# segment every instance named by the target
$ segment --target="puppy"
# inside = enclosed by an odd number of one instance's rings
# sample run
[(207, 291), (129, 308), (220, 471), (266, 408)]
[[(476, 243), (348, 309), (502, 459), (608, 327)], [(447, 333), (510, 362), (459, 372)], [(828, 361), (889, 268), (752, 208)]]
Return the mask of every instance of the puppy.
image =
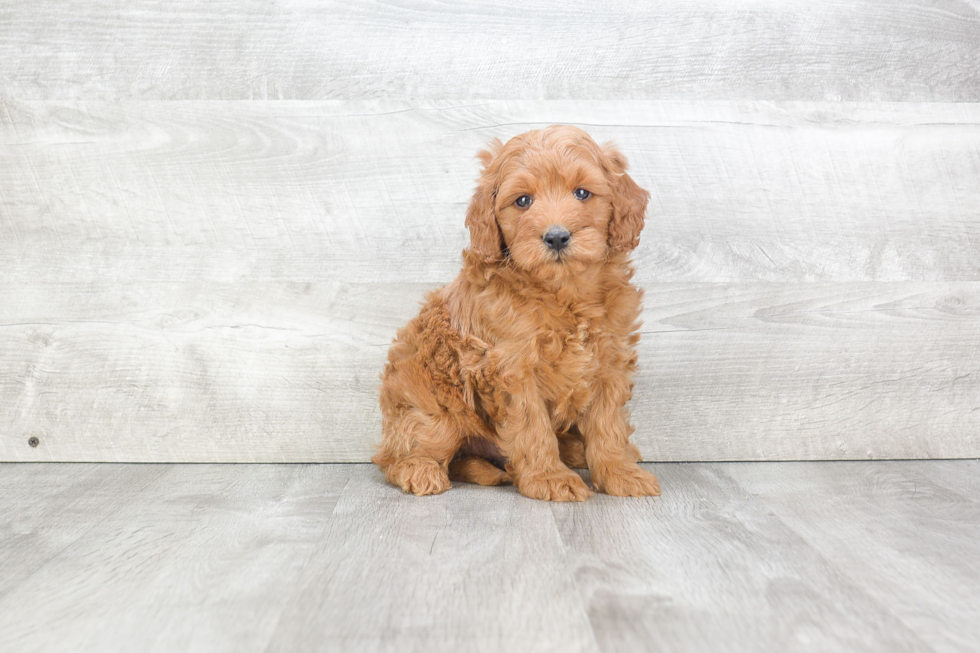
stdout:
[(463, 269), (453, 283), (429, 294), (418, 316), (401, 329), (390, 347), (381, 385), (382, 441), (374, 460), (392, 483), (416, 495), (440, 494), (451, 486), (450, 479), (492, 485), (512, 482), (525, 497), (557, 501), (584, 501), (592, 492), (570, 466), (588, 466), (595, 489), (616, 496), (659, 495), (657, 477), (638, 466), (639, 451), (628, 441), (632, 431), (626, 402), (631, 398), (642, 293), (630, 283), (634, 272), (628, 256), (638, 243), (649, 195), (626, 174), (627, 160), (609, 144), (601, 148), (581, 128), (556, 126), (521, 134), (504, 144), (495, 139), (479, 156), (484, 166), (465, 219), (472, 240), (463, 254)]

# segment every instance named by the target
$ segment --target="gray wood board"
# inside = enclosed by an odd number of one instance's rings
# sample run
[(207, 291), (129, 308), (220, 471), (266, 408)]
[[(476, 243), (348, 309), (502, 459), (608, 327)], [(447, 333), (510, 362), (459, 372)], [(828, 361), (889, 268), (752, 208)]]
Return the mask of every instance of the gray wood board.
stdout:
[(23, 99), (371, 99), (392, 97), (465, 100), (495, 98), (572, 99), (662, 99), (666, 98), (942, 101), (980, 101), (980, 21), (976, 0), (926, 0), (915, 3), (763, 0), (744, 5), (723, 0), (692, 2), (677, 0), (656, 3), (525, 0), (455, 3), (420, 1), (371, 3), (307, 0), (270, 3), (259, 0), (236, 2), (232, 10), (222, 4), (144, 0), (134, 2), (57, 0), (41, 2), (6, 1), (0, 16), (0, 86), (6, 94)]
[(597, 651), (591, 628), (547, 503), (522, 498), (512, 487), (489, 493), (479, 486), (460, 484), (452, 491), (425, 502), (386, 483), (374, 467), (358, 467), (355, 472), (274, 633), (269, 651), (294, 651), (309, 647), (311, 641), (328, 642), (339, 650), (400, 651), (460, 650)]
[(53, 282), (118, 279), (124, 283), (232, 281), (247, 282), (260, 279), (446, 282), (455, 275), (467, 236), (462, 220), (478, 172), (474, 155), (488, 140), (555, 123), (581, 124), (599, 140), (616, 140), (632, 163), (631, 175), (652, 194), (646, 227), (637, 253), (640, 283), (667, 281), (976, 281), (980, 273), (980, 104), (613, 102), (490, 102), (464, 106), (394, 102), (215, 102), (51, 103), (6, 101), (0, 109), (0, 281)]
[(664, 493), (660, 498), (627, 499), (597, 495), (584, 504), (549, 504), (526, 499), (509, 486), (489, 488), (460, 483), (441, 496), (420, 498), (404, 495), (370, 465), (0, 465), (0, 559), (0, 624), (0, 649), (15, 651), (304, 651), (308, 650), (477, 651), (659, 651), (780, 652), (843, 650), (938, 653), (972, 652), (980, 633), (975, 617), (980, 607), (976, 564), (980, 543), (977, 460), (819, 463), (660, 464), (649, 467), (661, 477)]
[(108, 465), (24, 465), (0, 465), (0, 548), (2, 552), (3, 568), (0, 574), (0, 602), (47, 564), (81, 539), (104, 518), (124, 508), (169, 468), (162, 466), (151, 467)]
[(980, 469), (978, 461), (932, 461), (922, 464), (888, 463), (786, 464), (779, 475), (754, 465), (731, 465), (723, 469), (753, 496), (763, 500), (774, 515), (801, 536), (824, 558), (845, 569), (859, 570), (863, 592), (885, 606), (915, 633), (927, 634), (926, 640), (935, 652), (974, 651), (980, 641), (980, 573), (975, 562), (980, 558), (980, 505), (975, 500)]
[[(193, 291), (181, 284), (153, 284), (140, 291), (105, 285), (10, 287), (0, 311), (0, 356), (8, 373), (0, 378), (0, 458), (5, 460), (249, 462), (367, 461), (381, 435), (376, 386), (388, 344), (397, 327), (412, 316), (427, 286), (414, 284), (217, 284)], [(742, 460), (965, 457), (980, 455), (980, 360), (980, 283), (907, 283), (839, 284), (655, 284), (647, 290), (640, 354), (641, 370), (632, 404), (637, 442), (650, 460)], [(39, 447), (27, 446), (30, 437), (40, 438)]]
[[(597, 641), (603, 651), (929, 651), (934, 628), (913, 629), (891, 613), (889, 600), (879, 601), (866, 592), (863, 568), (820, 555), (811, 538), (794, 532), (769, 511), (765, 496), (752, 497), (726, 475), (729, 466), (690, 465), (653, 466), (664, 488), (662, 497), (627, 501), (599, 495), (582, 509), (564, 504), (552, 507), (580, 593), (584, 596)], [(765, 478), (777, 477), (793, 486), (792, 467), (775, 465), (748, 465)], [(873, 512), (874, 506), (851, 494), (856, 513)], [(876, 546), (872, 533), (853, 544), (873, 553)], [(957, 619), (949, 627), (965, 633), (970, 626)], [(968, 565), (967, 559), (954, 555), (950, 564)], [(851, 513), (846, 522), (847, 527), (860, 518)], [(926, 564), (915, 571), (928, 574)]]
[[(37, 496), (34, 489), (47, 475), (72, 478), (72, 466), (23, 466), (15, 468), (0, 466), (0, 493), (5, 503), (21, 501), (38, 507), (31, 515), (22, 514), (16, 522), (20, 535), (0, 538), (0, 549), (6, 562), (0, 577), (13, 577), (13, 586), (0, 595), (0, 649), (12, 651), (70, 650), (75, 651), (229, 651), (262, 650), (296, 585), (350, 474), (350, 466), (103, 466), (86, 477), (109, 475), (104, 487), (116, 486), (113, 495), (76, 482), (77, 497)], [(16, 563), (64, 539), (55, 554), (25, 575)], [(75, 521), (86, 524), (82, 537), (76, 533)], [(93, 507), (79, 512), (79, 502)], [(118, 482), (122, 477), (130, 478), (129, 486)]]

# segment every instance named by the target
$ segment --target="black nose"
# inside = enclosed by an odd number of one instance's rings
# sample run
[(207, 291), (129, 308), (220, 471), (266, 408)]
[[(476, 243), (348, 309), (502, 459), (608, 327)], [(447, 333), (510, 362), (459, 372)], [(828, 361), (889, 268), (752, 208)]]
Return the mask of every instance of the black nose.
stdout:
[(548, 245), (548, 247), (556, 252), (559, 252), (568, 246), (571, 237), (571, 233), (563, 227), (559, 226), (552, 226), (543, 237), (544, 242)]

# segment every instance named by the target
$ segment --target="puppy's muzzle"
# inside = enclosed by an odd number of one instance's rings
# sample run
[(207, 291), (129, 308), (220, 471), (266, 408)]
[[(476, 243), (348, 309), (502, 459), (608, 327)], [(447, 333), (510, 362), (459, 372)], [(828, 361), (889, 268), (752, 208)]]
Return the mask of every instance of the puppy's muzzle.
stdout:
[(543, 240), (548, 247), (558, 254), (568, 246), (571, 238), (571, 234), (566, 228), (559, 226), (552, 226), (543, 237)]

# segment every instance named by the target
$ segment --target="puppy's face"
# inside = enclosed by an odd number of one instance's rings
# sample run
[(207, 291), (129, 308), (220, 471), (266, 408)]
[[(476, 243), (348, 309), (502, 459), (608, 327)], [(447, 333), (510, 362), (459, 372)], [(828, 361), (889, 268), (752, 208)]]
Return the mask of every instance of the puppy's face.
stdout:
[(621, 154), (609, 146), (601, 149), (583, 130), (566, 126), (555, 126), (547, 129), (528, 132), (512, 139), (505, 145), (496, 143), (480, 155), (485, 165), (477, 190), (467, 215), (467, 224), (471, 231), (471, 248), (489, 261), (510, 259), (516, 267), (550, 276), (604, 261), (611, 250), (628, 250), (634, 248), (639, 237), (648, 195), (625, 174), (626, 162)]
[(497, 221), (510, 256), (518, 267), (530, 270), (545, 265), (561, 265), (571, 262), (593, 263), (601, 260), (606, 256), (608, 226), (612, 209), (612, 193), (605, 174), (596, 158), (585, 148), (572, 142), (549, 143), (550, 147), (536, 147), (520, 141), (503, 156), (494, 209)]

